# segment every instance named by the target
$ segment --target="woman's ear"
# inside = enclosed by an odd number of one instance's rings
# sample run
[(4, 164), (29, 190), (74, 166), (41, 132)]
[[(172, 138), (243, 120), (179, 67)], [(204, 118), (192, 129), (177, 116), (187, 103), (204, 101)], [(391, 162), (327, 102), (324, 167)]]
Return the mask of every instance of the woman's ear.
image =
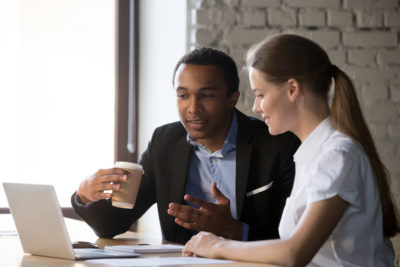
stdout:
[(287, 82), (288, 87), (287, 94), (288, 92), (288, 96), (291, 102), (294, 103), (300, 95), (301, 91), (300, 85), (298, 81), (296, 79), (290, 78)]

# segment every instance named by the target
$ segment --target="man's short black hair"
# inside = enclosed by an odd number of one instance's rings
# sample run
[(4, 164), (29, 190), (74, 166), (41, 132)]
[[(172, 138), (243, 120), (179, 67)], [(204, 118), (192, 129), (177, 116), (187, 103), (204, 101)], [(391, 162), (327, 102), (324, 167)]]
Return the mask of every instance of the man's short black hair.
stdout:
[(223, 71), (225, 82), (228, 87), (228, 95), (230, 95), (234, 92), (239, 90), (239, 79), (238, 74), (237, 67), (235, 63), (232, 58), (223, 52), (212, 48), (207, 47), (203, 47), (194, 50), (188, 53), (181, 58), (176, 65), (173, 74), (173, 85), (177, 70), (181, 64), (206, 65), (212, 65), (218, 67)]

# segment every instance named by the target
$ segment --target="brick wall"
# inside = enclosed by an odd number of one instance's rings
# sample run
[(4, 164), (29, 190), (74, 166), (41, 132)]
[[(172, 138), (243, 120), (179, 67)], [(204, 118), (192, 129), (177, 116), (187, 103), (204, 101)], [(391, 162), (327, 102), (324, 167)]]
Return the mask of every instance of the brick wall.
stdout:
[[(332, 62), (342, 68), (354, 79), (364, 113), (377, 145), (379, 152), (391, 175), (391, 186), (399, 211), (400, 207), (400, 53), (399, 45), (400, 21), (400, 2), (396, 0), (190, 0), (188, 5), (189, 43), (191, 47), (208, 46), (214, 47), (226, 52), (233, 57), (241, 70), (247, 50), (255, 43), (274, 33), (282, 32), (299, 34), (311, 38), (327, 50)], [(240, 71), (241, 85), (241, 97), (238, 105), (239, 109), (250, 115), (254, 96), (249, 89), (248, 77), (245, 72)], [(398, 255), (400, 254), (400, 237), (394, 241)], [(396, 263), (400, 266), (398, 258)]]

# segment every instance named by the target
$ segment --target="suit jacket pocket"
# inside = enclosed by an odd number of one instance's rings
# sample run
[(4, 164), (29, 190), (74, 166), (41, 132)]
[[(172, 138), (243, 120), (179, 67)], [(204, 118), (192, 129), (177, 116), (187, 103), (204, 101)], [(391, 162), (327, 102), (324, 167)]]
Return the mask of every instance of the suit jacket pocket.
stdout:
[(273, 186), (273, 181), (272, 181), (266, 185), (253, 190), (246, 193), (246, 196), (249, 197), (263, 192), (269, 189)]

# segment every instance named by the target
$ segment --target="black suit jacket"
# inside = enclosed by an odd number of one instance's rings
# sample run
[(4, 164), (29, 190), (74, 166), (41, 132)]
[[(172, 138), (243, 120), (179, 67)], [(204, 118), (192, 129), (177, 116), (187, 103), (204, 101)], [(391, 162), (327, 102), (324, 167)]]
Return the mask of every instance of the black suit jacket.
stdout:
[[(299, 141), (291, 132), (276, 136), (271, 136), (264, 122), (246, 116), (235, 109), (238, 119), (238, 128), (236, 162), (236, 201), (238, 220), (249, 224), (249, 240), (269, 239), (278, 237), (278, 226), (286, 198), (290, 195), (294, 176), (293, 154), (299, 145)], [(100, 237), (111, 237), (124, 232), (154, 204), (158, 204), (158, 211), (163, 238), (169, 241), (183, 244), (193, 235), (192, 231), (183, 228), (174, 223), (174, 217), (167, 214), (168, 204), (172, 202), (184, 203), (183, 196), (184, 196), (189, 164), (193, 150), (192, 146), (186, 141), (187, 132), (179, 121), (156, 128), (147, 149), (143, 154), (140, 161), (144, 168), (144, 173), (134, 209), (130, 210), (112, 207), (110, 200), (103, 200), (83, 206), (76, 203), (76, 192), (72, 197), (72, 204), (76, 213), (88, 223)], [(249, 196), (245, 194), (266, 185), (272, 185), (268, 190)]]

